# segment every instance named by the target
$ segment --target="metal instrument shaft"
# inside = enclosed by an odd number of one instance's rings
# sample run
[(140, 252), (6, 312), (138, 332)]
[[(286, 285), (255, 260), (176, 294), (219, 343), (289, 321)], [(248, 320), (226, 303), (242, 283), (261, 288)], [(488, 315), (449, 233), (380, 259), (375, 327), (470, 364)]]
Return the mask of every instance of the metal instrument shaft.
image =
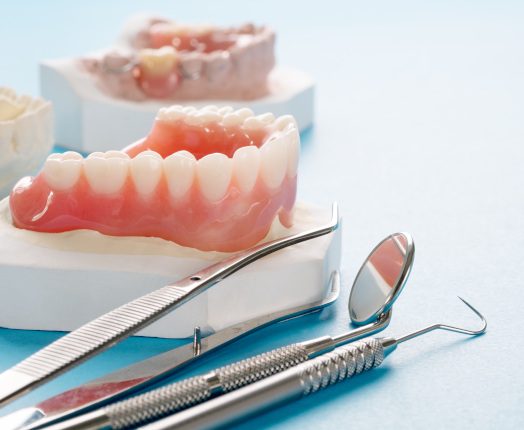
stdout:
[[(306, 362), (273, 376), (152, 423), (141, 428), (145, 430), (163, 430), (210, 429), (227, 424), (279, 404), (311, 394), (343, 380), (379, 366), (387, 355), (394, 351), (399, 344), (434, 330), (445, 330), (473, 336), (484, 334), (487, 328), (486, 320), (471, 304), (461, 299), (482, 321), (482, 327), (476, 331), (442, 324), (436, 324), (399, 338), (371, 338), (337, 348), (333, 351)], [(52, 429), (61, 430), (60, 426)]]
[(338, 208), (335, 202), (332, 207), (332, 217), (329, 223), (323, 226), (261, 244), (227, 258), (192, 275), (140, 297), (109, 312), (57, 340), (6, 371), (0, 374), (0, 407), (49, 380), (123, 340), (195, 297), (247, 265), (267, 255), (286, 247), (330, 233), (338, 228), (339, 222)]

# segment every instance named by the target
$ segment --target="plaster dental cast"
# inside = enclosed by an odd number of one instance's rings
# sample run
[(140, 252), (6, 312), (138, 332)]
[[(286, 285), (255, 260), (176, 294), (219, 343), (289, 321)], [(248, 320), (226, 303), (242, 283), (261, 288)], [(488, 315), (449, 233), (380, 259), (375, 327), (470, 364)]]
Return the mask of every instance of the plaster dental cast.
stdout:
[(275, 32), (268, 27), (249, 24), (224, 28), (214, 25), (186, 25), (163, 18), (141, 15), (127, 21), (121, 33), (110, 46), (88, 53), (78, 53), (75, 57), (43, 60), (40, 67), (40, 76), (42, 95), (53, 102), (56, 113), (56, 140), (69, 149), (84, 152), (106, 151), (123, 147), (147, 134), (159, 109), (174, 103), (191, 105), (200, 108), (210, 105), (231, 106), (237, 110), (247, 106), (256, 114), (271, 112), (277, 116), (292, 114), (300, 132), (312, 125), (314, 114), (314, 82), (308, 74), (284, 64), (275, 64)]
[(90, 72), (104, 92), (118, 98), (138, 101), (147, 99), (196, 100), (206, 99), (249, 100), (265, 96), (268, 92), (267, 79), (275, 63), (274, 50), (275, 34), (270, 28), (248, 24), (237, 27), (225, 28), (209, 25), (183, 25), (161, 18), (145, 18), (130, 28), (123, 38), (120, 48), (112, 50), (100, 56), (89, 56), (79, 61), (79, 66)]
[(53, 130), (53, 110), (50, 103), (40, 98), (33, 98), (29, 96), (17, 94), (14, 90), (6, 87), (0, 87), (0, 198), (7, 195), (16, 181), (23, 175), (32, 174), (41, 164), (50, 151), (54, 143)]

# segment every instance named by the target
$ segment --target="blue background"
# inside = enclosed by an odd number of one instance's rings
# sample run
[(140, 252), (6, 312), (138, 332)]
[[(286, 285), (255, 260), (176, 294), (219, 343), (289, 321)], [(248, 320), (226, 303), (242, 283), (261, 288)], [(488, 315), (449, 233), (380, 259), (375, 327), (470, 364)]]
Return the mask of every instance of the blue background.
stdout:
[[(362, 260), (380, 238), (397, 230), (412, 232), (417, 248), (413, 274), (394, 311), (394, 319), (386, 333), (398, 335), (436, 321), (473, 325), (477, 321), (454, 296), (461, 294), (486, 314), (489, 324), (488, 335), (473, 340), (447, 333), (432, 334), (403, 345), (380, 369), (240, 424), (238, 428), (308, 429), (355, 428), (478, 428), (524, 428), (524, 372), (520, 356), (524, 351), (522, 323), (524, 236), (524, 4), (516, 1), (450, 1), (290, 2), (265, 0), (237, 2), (90, 1), (86, 2), (48, 1), (2, 2), (0, 33), (0, 83), (30, 94), (38, 94), (38, 60), (72, 56), (110, 45), (127, 15), (144, 10), (162, 14), (183, 22), (239, 23), (247, 20), (270, 24), (278, 31), (277, 50), (279, 63), (295, 66), (311, 73), (317, 81), (316, 126), (304, 135), (298, 198), (322, 205), (338, 199), (344, 216), (343, 257), (344, 294), (333, 310), (269, 328), (235, 344), (179, 375), (187, 376), (291, 342), (326, 334), (335, 334), (347, 328), (346, 303), (348, 290)], [(133, 338), (14, 403), (1, 413), (33, 403), (93, 377), (173, 347), (176, 341)], [(41, 333), (0, 329), (0, 370), (5, 369), (57, 338), (60, 333)]]

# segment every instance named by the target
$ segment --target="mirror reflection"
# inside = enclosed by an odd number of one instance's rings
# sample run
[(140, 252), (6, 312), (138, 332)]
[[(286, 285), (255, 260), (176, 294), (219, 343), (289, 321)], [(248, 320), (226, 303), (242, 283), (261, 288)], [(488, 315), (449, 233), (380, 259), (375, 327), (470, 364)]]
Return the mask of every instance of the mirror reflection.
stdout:
[(401, 233), (397, 233), (390, 236), (379, 244), (369, 256), (361, 268), (356, 278), (351, 292), (350, 303), (350, 315), (352, 320), (357, 323), (361, 323), (377, 319), (387, 303), (396, 295), (399, 290), (408, 259), (408, 249), (409, 243), (407, 237)]

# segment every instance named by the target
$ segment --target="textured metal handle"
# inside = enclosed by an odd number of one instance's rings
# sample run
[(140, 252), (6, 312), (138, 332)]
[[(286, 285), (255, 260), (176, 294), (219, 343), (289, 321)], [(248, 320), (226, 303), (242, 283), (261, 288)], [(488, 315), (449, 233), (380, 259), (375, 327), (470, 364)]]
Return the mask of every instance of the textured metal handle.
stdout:
[(207, 374), (187, 379), (114, 404), (104, 408), (103, 413), (108, 419), (113, 429), (124, 429), (151, 422), (176, 412), (207, 400), (215, 394), (228, 392), (283, 371), (307, 360), (308, 355), (305, 347), (299, 344), (294, 344), (255, 356), (217, 369)]
[(57, 340), (29, 357), (0, 375), (0, 394), (2, 394), (2, 387), (15, 394), (19, 385), (21, 391), (28, 387), (38, 385), (54, 375), (111, 346), (121, 339), (134, 333), (144, 326), (145, 322), (152, 322), (179, 304), (192, 293), (192, 289), (171, 285), (154, 291), (105, 314)]
[(222, 427), (253, 414), (257, 411), (269, 409), (281, 403), (297, 399), (306, 395), (316, 392), (333, 384), (380, 365), (384, 358), (384, 352), (383, 341), (379, 339), (366, 339), (366, 340), (343, 346), (309, 361), (305, 362), (285, 371), (208, 401), (140, 428), (151, 430), (181, 430), (204, 429)]
[(228, 392), (283, 371), (305, 361), (309, 358), (306, 347), (301, 344), (293, 344), (288, 346), (276, 349), (218, 369), (214, 372), (220, 382), (222, 392)]
[(112, 428), (116, 430), (131, 428), (157, 420), (210, 399), (214, 394), (232, 391), (300, 364), (299, 369), (299, 376), (303, 394), (308, 395), (337, 382), (368, 370), (381, 364), (384, 357), (384, 351), (381, 342), (375, 339), (368, 339), (343, 346), (307, 362), (308, 357), (307, 348), (301, 344), (295, 344), (262, 354), (218, 369), (205, 375), (194, 377), (105, 407), (103, 413), (108, 419)]
[(304, 395), (308, 395), (333, 384), (378, 366), (383, 362), (384, 356), (384, 350), (380, 340), (372, 338), (339, 347), (332, 351), (300, 365), (301, 369), (301, 374), (300, 376)]

